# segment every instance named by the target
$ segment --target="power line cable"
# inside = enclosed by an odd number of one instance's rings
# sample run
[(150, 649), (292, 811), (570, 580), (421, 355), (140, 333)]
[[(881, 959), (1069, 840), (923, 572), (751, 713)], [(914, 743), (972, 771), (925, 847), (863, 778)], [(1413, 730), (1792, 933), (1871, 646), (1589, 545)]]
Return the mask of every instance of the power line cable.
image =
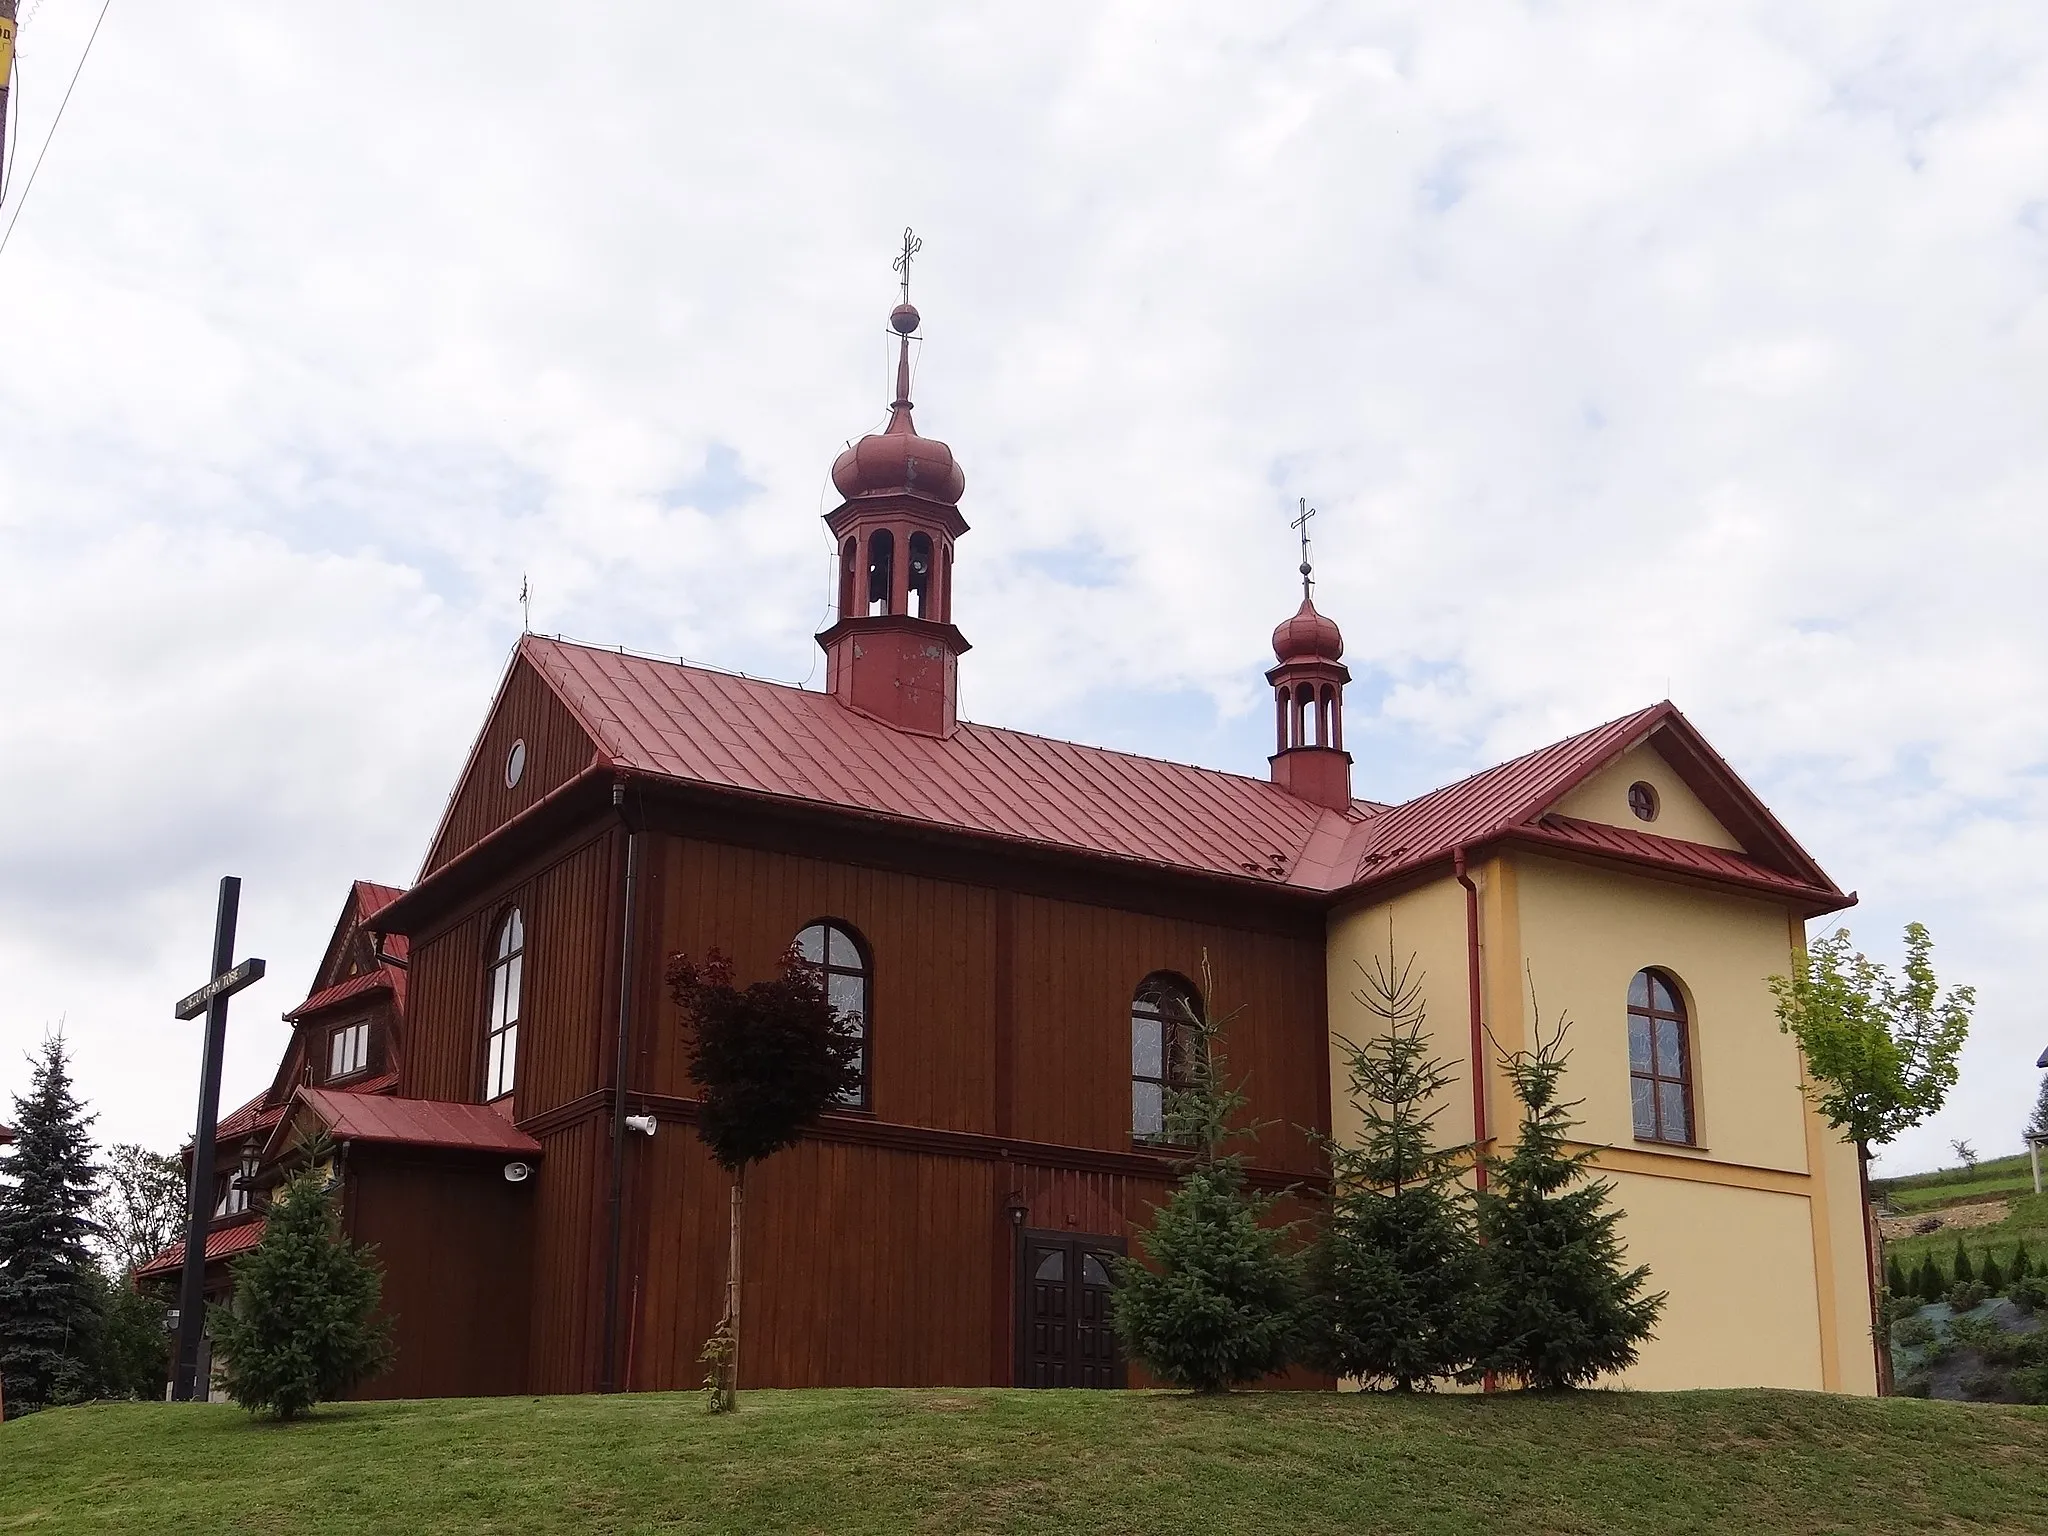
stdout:
[(15, 208), (4, 233), (0, 233), (0, 253), (3, 253), (34, 185), (42, 163), (66, 108), (112, 1), (103, 0), (102, 7), (83, 52), (34, 164), (20, 200), (16, 202)]

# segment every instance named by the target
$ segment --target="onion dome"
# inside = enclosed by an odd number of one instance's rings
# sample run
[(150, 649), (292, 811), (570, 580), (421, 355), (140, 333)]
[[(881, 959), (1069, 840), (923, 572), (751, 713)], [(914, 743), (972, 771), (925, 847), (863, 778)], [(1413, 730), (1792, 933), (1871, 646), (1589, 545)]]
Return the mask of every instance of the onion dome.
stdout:
[(906, 302), (896, 306), (889, 320), (901, 339), (895, 401), (890, 406), (890, 421), (882, 433), (866, 435), (839, 455), (832, 466), (832, 479), (840, 494), (847, 499), (885, 493), (910, 493), (953, 506), (964, 494), (965, 477), (948, 444), (916, 434), (909, 394), (908, 340), (921, 321), (917, 310)]
[(1309, 598), (1304, 596), (1303, 602), (1295, 614), (1277, 627), (1272, 636), (1272, 645), (1277, 658), (1281, 663), (1318, 660), (1334, 662), (1341, 659), (1343, 648), (1341, 633), (1336, 623), (1318, 612)]

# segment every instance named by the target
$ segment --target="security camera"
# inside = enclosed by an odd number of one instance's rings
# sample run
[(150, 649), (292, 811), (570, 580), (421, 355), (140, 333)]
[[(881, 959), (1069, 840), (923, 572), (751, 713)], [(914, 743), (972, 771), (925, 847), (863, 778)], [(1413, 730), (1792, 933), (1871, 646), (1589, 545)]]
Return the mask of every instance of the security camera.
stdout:
[(503, 1175), (507, 1182), (516, 1184), (528, 1180), (531, 1176), (534, 1169), (527, 1163), (514, 1161), (506, 1164), (503, 1171)]
[(626, 1116), (624, 1123), (628, 1129), (651, 1137), (656, 1133), (657, 1123), (656, 1118), (651, 1115)]

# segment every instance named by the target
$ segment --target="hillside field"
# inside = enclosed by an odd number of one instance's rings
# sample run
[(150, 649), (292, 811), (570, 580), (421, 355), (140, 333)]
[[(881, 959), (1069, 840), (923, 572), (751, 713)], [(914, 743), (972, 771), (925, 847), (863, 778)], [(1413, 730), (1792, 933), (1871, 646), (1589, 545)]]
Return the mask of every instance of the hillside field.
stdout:
[(752, 1392), (734, 1417), (710, 1418), (695, 1395), (483, 1400), (340, 1405), (288, 1426), (252, 1420), (235, 1408), (113, 1404), (52, 1411), (0, 1426), (0, 1532), (406, 1532), (682, 1532), (1441, 1533), (1445, 1536), (1596, 1533), (2037, 1532), (2048, 1530), (2048, 1410), (1762, 1392), (1412, 1397), (1251, 1394), (1204, 1400), (1165, 1393), (880, 1391)]

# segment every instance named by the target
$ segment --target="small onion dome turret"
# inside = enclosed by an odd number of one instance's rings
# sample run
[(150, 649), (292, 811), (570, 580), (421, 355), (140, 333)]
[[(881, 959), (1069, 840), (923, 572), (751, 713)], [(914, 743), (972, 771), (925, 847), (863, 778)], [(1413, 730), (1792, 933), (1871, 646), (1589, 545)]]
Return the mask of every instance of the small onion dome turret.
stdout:
[(949, 505), (957, 505), (965, 490), (965, 476), (947, 443), (917, 435), (908, 394), (908, 339), (921, 321), (916, 309), (905, 302), (892, 311), (889, 322), (903, 340), (898, 370), (896, 398), (890, 406), (890, 421), (882, 433), (866, 435), (839, 455), (832, 466), (832, 479), (840, 494), (849, 500), (866, 495), (907, 492)]
[(1272, 642), (1277, 659), (1283, 663), (1301, 661), (1337, 661), (1341, 659), (1343, 648), (1341, 633), (1336, 623), (1318, 612), (1309, 598), (1305, 596), (1299, 610), (1273, 631)]

